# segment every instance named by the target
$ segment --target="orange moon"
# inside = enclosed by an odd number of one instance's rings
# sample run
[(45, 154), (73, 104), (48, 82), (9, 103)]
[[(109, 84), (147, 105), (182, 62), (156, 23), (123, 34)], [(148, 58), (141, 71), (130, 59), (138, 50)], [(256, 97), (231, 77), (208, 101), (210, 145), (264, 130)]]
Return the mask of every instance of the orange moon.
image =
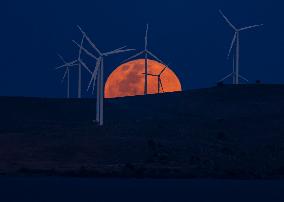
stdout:
[[(106, 82), (105, 87), (105, 98), (112, 98), (129, 96), (142, 95), (144, 94), (144, 88), (145, 78), (144, 74), (145, 70), (145, 59), (138, 59), (123, 64), (118, 67), (111, 73)], [(159, 93), (168, 92), (174, 92), (182, 90), (181, 84), (178, 78), (174, 72), (168, 67), (161, 75), (161, 81), (163, 86), (164, 92), (161, 88)], [(157, 75), (164, 69), (164, 65), (156, 61), (152, 60), (148, 60), (148, 73), (150, 74)], [(148, 94), (158, 94), (158, 77), (154, 76), (148, 75), (147, 80), (148, 78)]]

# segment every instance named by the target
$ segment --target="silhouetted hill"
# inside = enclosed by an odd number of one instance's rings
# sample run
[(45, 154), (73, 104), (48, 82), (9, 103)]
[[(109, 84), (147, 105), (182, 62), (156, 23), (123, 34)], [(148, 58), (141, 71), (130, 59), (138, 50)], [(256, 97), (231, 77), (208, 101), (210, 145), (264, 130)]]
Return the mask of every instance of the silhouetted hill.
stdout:
[(10, 97), (0, 97), (0, 103), (0, 173), (5, 174), (47, 174), (89, 176), (183, 177), (226, 178), (279, 178), (284, 176), (284, 85), (245, 85), (235, 86), (228, 85), (212, 88), (165, 94), (111, 99), (105, 100), (105, 127), (98, 127), (92, 121), (95, 116), (95, 99), (57, 99)]

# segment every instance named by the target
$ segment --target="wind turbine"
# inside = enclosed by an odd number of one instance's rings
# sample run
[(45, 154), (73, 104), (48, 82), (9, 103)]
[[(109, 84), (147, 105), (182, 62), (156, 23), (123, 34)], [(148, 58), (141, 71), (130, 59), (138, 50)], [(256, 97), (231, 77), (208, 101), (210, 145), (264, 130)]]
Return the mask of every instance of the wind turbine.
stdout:
[[(160, 93), (160, 88), (162, 88), (162, 92), (164, 92), (163, 84), (162, 83), (161, 76), (167, 68), (167, 66), (165, 66), (159, 74), (152, 74), (148, 73), (148, 77), (149, 76), (157, 77), (157, 83), (158, 87), (157, 85), (158, 93), (159, 95)], [(144, 72), (143, 74), (145, 74)]]
[(147, 78), (149, 74), (148, 73), (148, 56), (151, 56), (158, 61), (163, 64), (164, 64), (161, 60), (150, 51), (149, 52), (148, 45), (148, 32), (149, 26), (147, 23), (146, 28), (145, 39), (144, 50), (125, 60), (122, 62), (126, 62), (131, 60), (139, 56), (144, 54), (145, 66), (145, 71), (144, 73), (145, 77), (144, 90), (144, 95), (147, 95), (148, 93), (148, 80)]
[[(84, 38), (83, 36), (81, 43), (78, 58), (75, 60), (70, 62), (66, 62), (63, 57), (59, 55), (59, 56), (61, 59), (65, 64), (58, 67), (55, 68), (57, 69), (66, 68), (66, 70), (65, 74), (69, 75), (68, 76), (68, 86), (69, 90), (68, 91), (70, 90), (70, 77), (69, 79), (70, 73), (70, 67), (78, 66), (79, 71), (77, 72), (79, 73), (78, 80), (78, 98), (81, 98), (81, 77), (82, 79), (81, 71), (82, 65), (92, 76), (92, 71), (88, 68), (82, 60), (81, 57), (83, 46), (82, 48)], [(65, 79), (65, 76), (67, 75), (64, 75), (63, 79)], [(68, 96), (70, 95), (68, 92)]]
[[(95, 84), (97, 81), (97, 89), (96, 118), (96, 123), (97, 121), (101, 127), (103, 124), (103, 118), (104, 113), (103, 109), (104, 99), (104, 59), (105, 57), (130, 51), (135, 50), (133, 49), (126, 49), (125, 50), (126, 46), (116, 49), (112, 51), (106, 52), (105, 53), (101, 52), (82, 29), (79, 25), (78, 28), (81, 32), (83, 36), (97, 53), (98, 53), (99, 56), (97, 57), (82, 46), (80, 46), (77, 42), (73, 40), (73, 42), (76, 45), (83, 51), (94, 59), (96, 60), (96, 65), (94, 70), (92, 73), (92, 77), (89, 83), (88, 91), (92, 84), (93, 90), (94, 93)], [(82, 60), (81, 63), (84, 67), (88, 67), (83, 62)]]
[(64, 82), (64, 81), (67, 76), (67, 98), (70, 98), (70, 67), (76, 66), (78, 64), (68, 64), (63, 57), (59, 54), (58, 53), (58, 57), (62, 60), (65, 65), (68, 65), (64, 67), (66, 67), (66, 69), (62, 78), (62, 82)]
[(258, 27), (260, 27), (264, 25), (262, 24), (249, 26), (241, 28), (238, 28), (231, 23), (231, 22), (224, 14), (220, 9), (219, 11), (221, 15), (232, 29), (236, 32), (235, 33), (232, 40), (228, 55), (228, 59), (230, 55), (234, 45), (235, 45), (236, 48), (235, 53), (235, 59), (234, 65), (233, 72), (227, 76), (223, 79), (220, 81), (223, 81), (231, 76), (233, 76), (233, 84), (239, 84), (239, 78), (244, 79), (242, 80), (248, 81), (248, 80), (239, 74), (240, 55), (240, 32)]

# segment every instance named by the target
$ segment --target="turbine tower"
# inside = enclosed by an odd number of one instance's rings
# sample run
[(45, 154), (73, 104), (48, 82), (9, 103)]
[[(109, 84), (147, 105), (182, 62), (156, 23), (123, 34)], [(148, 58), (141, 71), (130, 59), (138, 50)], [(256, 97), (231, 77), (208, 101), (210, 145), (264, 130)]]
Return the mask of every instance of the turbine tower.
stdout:
[(144, 95), (147, 95), (148, 93), (148, 78), (147, 78), (149, 74), (148, 73), (148, 57), (151, 56), (156, 60), (161, 63), (164, 64), (161, 60), (150, 51), (149, 52), (148, 45), (148, 32), (149, 26), (147, 23), (146, 28), (145, 39), (144, 50), (127, 59), (123, 61), (123, 63), (131, 60), (141, 55), (144, 55), (145, 65), (145, 70), (144, 74), (145, 76), (144, 91)]
[[(160, 90), (162, 87), (162, 92), (164, 92), (163, 84), (162, 83), (161, 76), (167, 68), (167, 66), (165, 66), (159, 74), (151, 74), (149, 73), (146, 75), (150, 76), (157, 77), (157, 83), (158, 87), (157, 85), (158, 94), (160, 94)], [(144, 72), (143, 74), (145, 74)]]
[(224, 14), (220, 9), (219, 11), (221, 15), (232, 29), (236, 32), (235, 33), (232, 40), (228, 55), (228, 59), (230, 55), (235, 44), (236, 49), (235, 50), (235, 56), (233, 68), (233, 72), (221, 80), (222, 81), (223, 81), (231, 76), (233, 77), (233, 84), (239, 84), (239, 80), (240, 78), (246, 81), (248, 81), (248, 80), (239, 74), (240, 54), (240, 32), (258, 27), (260, 27), (264, 25), (262, 24), (249, 26), (241, 28), (238, 28), (231, 23), (231, 22)]
[[(125, 50), (126, 46), (116, 49), (112, 51), (106, 52), (105, 53), (101, 52), (82, 29), (79, 25), (78, 28), (81, 32), (83, 36), (97, 53), (98, 53), (99, 56), (97, 57), (82, 46), (81, 46), (75, 41), (73, 41), (79, 48), (94, 59), (96, 60), (96, 65), (94, 70), (92, 73), (92, 77), (89, 83), (89, 85), (87, 91), (92, 85), (94, 93), (95, 83), (97, 82), (97, 93), (96, 114), (96, 122), (101, 126), (103, 125), (104, 113), (103, 109), (104, 99), (104, 59), (105, 57), (130, 51), (135, 50), (133, 49), (126, 49)], [(80, 65), (81, 63), (84, 67), (88, 66), (81, 60), (80, 61)]]

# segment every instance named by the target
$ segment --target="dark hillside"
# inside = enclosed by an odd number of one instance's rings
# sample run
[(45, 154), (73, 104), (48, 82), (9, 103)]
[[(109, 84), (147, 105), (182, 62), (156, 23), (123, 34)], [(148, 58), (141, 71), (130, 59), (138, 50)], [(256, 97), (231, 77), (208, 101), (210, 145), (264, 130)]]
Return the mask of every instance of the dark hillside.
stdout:
[(46, 174), (98, 176), (172, 177), (265, 178), (284, 177), (284, 85), (241, 85), (239, 86), (224, 86), (177, 93), (111, 99), (105, 100), (105, 126), (101, 128), (91, 123), (95, 116), (95, 100), (89, 99), (55, 99), (12, 97), (0, 97), (0, 172), (4, 174), (14, 174), (18, 173), (27, 174)]

